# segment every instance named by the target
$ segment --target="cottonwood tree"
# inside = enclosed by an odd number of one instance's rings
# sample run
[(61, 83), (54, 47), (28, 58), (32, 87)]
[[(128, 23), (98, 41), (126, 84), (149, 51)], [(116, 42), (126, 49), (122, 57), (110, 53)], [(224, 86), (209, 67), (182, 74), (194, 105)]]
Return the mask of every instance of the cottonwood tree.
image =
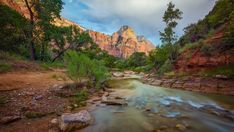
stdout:
[[(59, 58), (68, 50), (73, 50), (80, 51), (81, 49), (85, 49), (92, 48), (92, 47), (94, 44), (93, 40), (87, 32), (81, 32), (78, 28), (74, 26), (66, 27), (58, 27), (54, 26), (52, 36), (51, 34), (51, 39), (55, 41), (54, 42), (57, 48), (56, 53), (57, 54), (52, 60), (52, 62), (56, 61)], [(96, 47), (95, 48), (96, 50)]]
[[(50, 25), (54, 20), (55, 18), (59, 18), (60, 17), (60, 13), (62, 9), (63, 4), (62, 0), (24, 0), (26, 6), (28, 10), (30, 18), (30, 26), (28, 35), (30, 51), (30, 57), (32, 60), (36, 60), (36, 53), (35, 42), (37, 38), (42, 37), (42, 40), (45, 40), (49, 38), (48, 35), (49, 35)], [(40, 54), (44, 54), (45, 46), (46, 43), (42, 43), (42, 53)], [(39, 30), (41, 31), (39, 34)]]
[(174, 31), (173, 30), (177, 25), (178, 24), (177, 21), (178, 20), (182, 19), (182, 14), (183, 14), (179, 9), (175, 8), (175, 6), (171, 1), (168, 5), (168, 7), (164, 14), (163, 19), (166, 25), (166, 29), (165, 27), (164, 32), (160, 32), (160, 38), (164, 46), (168, 49), (170, 54), (169, 57), (169, 58), (171, 61), (175, 59), (177, 53), (176, 52), (176, 47), (172, 45), (176, 42), (177, 37)]

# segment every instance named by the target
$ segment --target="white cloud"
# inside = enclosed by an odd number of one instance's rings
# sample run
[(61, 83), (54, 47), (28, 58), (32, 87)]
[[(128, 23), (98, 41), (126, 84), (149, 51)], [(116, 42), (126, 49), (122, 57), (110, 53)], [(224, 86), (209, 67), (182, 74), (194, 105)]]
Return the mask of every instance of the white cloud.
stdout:
[[(87, 16), (86, 20), (91, 22), (96, 23), (104, 29), (109, 30), (105, 32), (111, 32), (114, 28), (119, 27), (126, 24), (133, 27), (137, 32), (138, 34), (142, 34), (150, 38), (154, 37), (159, 40), (158, 31), (163, 29), (164, 25), (162, 19), (163, 14), (167, 7), (167, 5), (171, 0), (76, 0), (78, 1), (72, 0), (75, 2), (80, 2), (86, 5), (88, 8), (81, 9), (83, 13)], [(184, 12), (182, 21), (180, 21), (176, 31), (178, 34), (182, 34), (182, 29), (190, 23), (195, 22), (198, 20), (203, 18), (212, 8), (216, 0), (172, 0), (172, 1), (176, 6), (178, 8)]]

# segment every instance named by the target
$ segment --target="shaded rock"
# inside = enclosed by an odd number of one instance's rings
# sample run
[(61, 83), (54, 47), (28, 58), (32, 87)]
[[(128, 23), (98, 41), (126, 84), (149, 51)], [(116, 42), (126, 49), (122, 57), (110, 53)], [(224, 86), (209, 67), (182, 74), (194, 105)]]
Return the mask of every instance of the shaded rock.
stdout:
[(102, 100), (101, 98), (102, 101), (106, 101), (108, 96), (109, 96), (109, 93), (108, 92), (104, 92), (102, 96)]
[(102, 100), (102, 103), (109, 105), (127, 105), (127, 104), (124, 100), (116, 99), (109, 99), (105, 100)]
[(66, 113), (62, 115), (59, 123), (59, 127), (61, 131), (67, 131), (65, 132), (77, 129), (80, 129), (85, 127), (91, 124), (92, 120), (92, 118), (90, 114), (87, 110), (81, 110), (80, 112), (72, 114), (68, 113)]
[(57, 118), (55, 118), (50, 121), (51, 124), (55, 124), (55, 125), (59, 123)]
[(18, 120), (22, 118), (19, 116), (5, 116), (7, 117), (2, 117), (0, 120), (0, 124), (7, 124)]
[(43, 99), (43, 96), (41, 95), (36, 96), (34, 98), (35, 100), (39, 100)]
[(181, 124), (177, 124), (175, 127), (181, 131), (185, 131), (186, 129), (186, 127), (185, 126)]

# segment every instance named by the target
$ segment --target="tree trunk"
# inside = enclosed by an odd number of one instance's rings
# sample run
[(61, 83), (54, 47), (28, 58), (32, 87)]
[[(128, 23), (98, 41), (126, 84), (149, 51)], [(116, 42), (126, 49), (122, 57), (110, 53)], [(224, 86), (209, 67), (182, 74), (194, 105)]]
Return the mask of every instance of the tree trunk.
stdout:
[(45, 58), (45, 43), (43, 42), (41, 46), (41, 51), (40, 58), (42, 62)]
[(71, 48), (69, 47), (65, 49), (60, 52), (59, 53), (52, 61), (53, 62), (59, 58), (62, 54), (64, 54), (65, 51)]
[(29, 12), (30, 16), (30, 24), (29, 39), (30, 54), (31, 61), (32, 60), (36, 60), (36, 53), (34, 41), (33, 35), (34, 27), (34, 16), (33, 12), (31, 8), (32, 8), (33, 4), (31, 5), (30, 6), (28, 0), (24, 0), (25, 3)]

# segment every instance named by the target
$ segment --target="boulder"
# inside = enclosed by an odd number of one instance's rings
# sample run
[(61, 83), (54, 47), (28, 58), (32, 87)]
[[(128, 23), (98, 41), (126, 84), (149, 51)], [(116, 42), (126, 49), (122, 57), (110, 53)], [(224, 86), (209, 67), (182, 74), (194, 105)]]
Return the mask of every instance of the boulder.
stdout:
[(124, 74), (120, 72), (114, 72), (111, 74), (115, 77), (124, 77)]
[(60, 117), (59, 127), (61, 131), (67, 132), (72, 130), (79, 129), (83, 128), (91, 124), (93, 119), (90, 113), (86, 110), (81, 110), (80, 112), (76, 113), (73, 114), (69, 113), (62, 114), (61, 119)]
[(0, 124), (7, 124), (18, 120), (22, 118), (19, 116), (5, 116), (7, 117), (2, 117), (0, 120)]
[(186, 127), (185, 126), (181, 124), (177, 124), (175, 127), (181, 131), (185, 131), (186, 129)]
[(124, 71), (124, 74), (135, 74), (135, 72), (131, 71)]
[(154, 80), (151, 84), (151, 85), (160, 86), (162, 83), (162, 81), (160, 80)]

